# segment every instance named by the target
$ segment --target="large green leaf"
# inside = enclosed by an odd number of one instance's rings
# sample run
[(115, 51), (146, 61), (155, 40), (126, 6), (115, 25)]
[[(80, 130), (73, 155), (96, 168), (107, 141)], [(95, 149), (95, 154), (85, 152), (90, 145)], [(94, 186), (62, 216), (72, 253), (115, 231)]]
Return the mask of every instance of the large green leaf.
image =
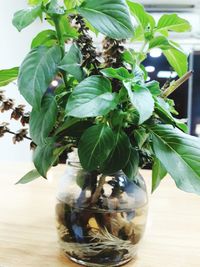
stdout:
[(51, 142), (49, 143), (41, 146), (37, 146), (37, 147), (34, 152), (33, 156), (33, 160), (35, 167), (40, 175), (46, 178), (47, 171), (48, 171), (53, 164), (55, 160), (54, 153), (54, 146)]
[(111, 78), (115, 78), (121, 80), (123, 80), (133, 78), (133, 74), (131, 73), (129, 73), (129, 71), (123, 67), (121, 67), (116, 69), (112, 68), (108, 68), (101, 70), (101, 73), (106, 77)]
[(48, 13), (52, 15), (61, 15), (65, 14), (65, 10), (64, 6), (62, 6), (60, 5), (60, 1), (58, 0), (51, 0), (47, 6), (47, 13)]
[(176, 14), (166, 14), (162, 16), (161, 17), (158, 22), (157, 29), (158, 30), (165, 30), (179, 32), (183, 32), (191, 30), (191, 26), (189, 22), (186, 20), (180, 17)]
[(169, 39), (164, 36), (157, 36), (153, 38), (149, 43), (149, 49), (151, 49), (157, 47), (163, 50), (165, 50), (173, 48), (172, 45), (171, 46)]
[(184, 75), (187, 72), (188, 68), (188, 59), (187, 55), (183, 52), (177, 49), (171, 48), (173, 49), (165, 50), (164, 49), (163, 53), (167, 59), (170, 65), (172, 66), (179, 76), (180, 77)]
[(58, 110), (57, 109), (57, 104), (53, 95), (49, 94), (45, 95), (42, 101), (42, 105), (41, 110), (35, 109), (32, 110), (30, 118), (30, 134), (33, 141), (38, 145), (44, 144), (46, 139), (49, 135), (53, 128), (56, 120)]
[(179, 188), (187, 192), (191, 192), (193, 193), (200, 194), (200, 143), (199, 138), (188, 135), (173, 127), (169, 125), (156, 125), (150, 128), (152, 136), (153, 147), (156, 157), (157, 157), (174, 180), (178, 188)]
[(123, 171), (128, 178), (130, 180), (134, 180), (134, 179), (138, 172), (139, 164), (139, 156), (138, 151), (137, 151), (133, 148), (131, 148), (131, 151), (129, 159), (126, 166), (123, 169)]
[(37, 35), (33, 40), (31, 46), (31, 48), (34, 48), (40, 46), (51, 46), (56, 44), (57, 40), (57, 36), (55, 31), (53, 30), (45, 30), (43, 31), (38, 34)]
[(41, 46), (43, 47), (38, 47), (33, 49), (27, 56), (23, 62), (20, 68), (19, 76), (18, 80), (18, 84), (20, 92), (30, 105), (31, 104), (34, 108), (40, 108), (42, 98), (48, 87), (50, 83), (53, 79), (57, 71), (57, 66), (61, 59), (61, 52), (59, 46), (54, 46), (50, 48)]
[(12, 22), (15, 27), (20, 31), (31, 24), (31, 23), (35, 21), (37, 17), (41, 15), (42, 10), (40, 5), (32, 8), (21, 10), (16, 12), (14, 15)]
[(59, 68), (65, 71), (75, 77), (78, 81), (82, 81), (83, 80), (85, 75), (82, 66), (81, 68), (82, 60), (82, 56), (81, 52), (78, 47), (74, 44), (70, 47), (70, 48), (68, 52), (64, 57), (60, 63), (59, 66)]
[(153, 166), (152, 171), (152, 192), (154, 192), (159, 185), (163, 178), (166, 176), (167, 172), (165, 168), (162, 163), (161, 163), (159, 159), (156, 158), (155, 157)]
[(141, 124), (152, 116), (154, 109), (154, 101), (152, 96), (150, 92), (147, 88), (143, 86), (137, 85), (134, 86), (134, 92), (132, 89), (132, 82), (124, 82), (124, 85), (128, 92), (129, 97), (131, 102), (138, 112), (140, 117), (139, 118), (139, 124)]
[(80, 83), (74, 90), (69, 98), (66, 108), (66, 113), (70, 116), (82, 118), (89, 117), (94, 117), (107, 114), (111, 110), (115, 108), (118, 102), (117, 99), (116, 94), (111, 92), (112, 88), (111, 89), (111, 84), (109, 80), (103, 77), (99, 76), (91, 76)]
[(40, 177), (41, 176), (38, 172), (38, 171), (34, 169), (34, 170), (31, 171), (24, 175), (16, 184), (25, 184), (30, 182)]
[(81, 164), (83, 168), (89, 171), (97, 170), (108, 157), (112, 150), (115, 144), (115, 140), (113, 132), (111, 128), (105, 125), (95, 125), (86, 130), (82, 136), (80, 140), (78, 148), (78, 152)]
[(100, 168), (103, 174), (112, 174), (122, 169), (126, 166), (128, 161), (130, 157), (131, 149), (131, 145), (128, 137), (123, 131), (119, 131), (115, 133), (114, 132), (115, 143), (114, 147), (111, 153), (108, 158), (108, 159), (105, 160), (102, 166), (100, 166)]
[(0, 70), (0, 88), (1, 86), (5, 86), (7, 85), (13, 81), (17, 79), (19, 70), (19, 68), (17, 67), (14, 68), (2, 70)]
[(146, 141), (149, 135), (146, 130), (145, 128), (141, 127), (139, 128), (134, 130), (133, 133), (136, 144), (137, 147), (142, 148), (142, 147)]
[(79, 13), (84, 17), (100, 32), (114, 39), (125, 39), (133, 36), (134, 30), (130, 17), (128, 9), (125, 0), (85, 0), (82, 4), (78, 9)]

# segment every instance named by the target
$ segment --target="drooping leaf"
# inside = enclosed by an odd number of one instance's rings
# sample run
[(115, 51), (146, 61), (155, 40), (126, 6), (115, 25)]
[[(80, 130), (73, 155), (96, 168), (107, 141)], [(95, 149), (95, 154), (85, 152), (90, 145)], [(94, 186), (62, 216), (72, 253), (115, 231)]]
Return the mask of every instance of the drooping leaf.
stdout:
[(167, 171), (171, 176), (174, 180), (178, 188), (187, 192), (191, 192), (193, 193), (200, 194), (200, 145), (199, 138), (188, 135), (173, 127), (169, 125), (156, 125), (150, 128), (150, 130), (152, 135), (153, 147), (156, 156), (161, 162)]
[(132, 179), (133, 181), (138, 172), (139, 164), (139, 155), (137, 151), (133, 148), (131, 148), (131, 151), (129, 159), (127, 164), (123, 169), (123, 171), (128, 178), (128, 179), (132, 181)]
[(31, 48), (34, 48), (40, 46), (52, 46), (56, 44), (57, 42), (57, 36), (55, 31), (53, 30), (45, 30), (43, 31), (38, 34), (37, 35), (33, 40), (31, 46)]
[(69, 98), (66, 108), (66, 112), (68, 116), (79, 117), (79, 118), (92, 117), (108, 114), (107, 113), (116, 107), (118, 100), (115, 93), (112, 93), (111, 90), (112, 90), (110, 81), (104, 77), (98, 76), (90, 76), (90, 77), (82, 81), (74, 90)]
[(37, 19), (36, 18), (40, 16), (42, 11), (41, 8), (41, 6), (40, 5), (32, 8), (21, 10), (16, 12), (14, 15), (12, 22), (15, 27), (20, 31), (31, 24), (33, 22)]
[(130, 82), (124, 82), (124, 85), (128, 92), (129, 97), (131, 102), (138, 112), (140, 117), (139, 120), (139, 124), (141, 124), (152, 116), (154, 109), (154, 101), (152, 96), (150, 92), (146, 87), (138, 85), (135, 85), (134, 88), (135, 91), (132, 90), (132, 83)]
[(78, 9), (79, 13), (89, 21), (98, 31), (111, 38), (116, 39), (125, 39), (133, 36), (134, 32), (134, 28), (133, 27), (125, 0), (85, 0)]
[(159, 96), (161, 93), (160, 86), (159, 82), (155, 81), (151, 81), (145, 84), (145, 85), (149, 90), (153, 96)]
[(14, 68), (2, 70), (0, 70), (0, 88), (1, 86), (5, 86), (7, 85), (13, 81), (17, 79), (19, 70), (19, 68), (17, 67)]
[(149, 49), (152, 49), (156, 47), (157, 48), (159, 48), (163, 50), (167, 50), (173, 48), (171, 43), (170, 42), (167, 37), (163, 36), (157, 36), (153, 38), (149, 43)]
[(116, 69), (112, 68), (108, 68), (101, 70), (101, 73), (106, 77), (111, 78), (115, 78), (121, 80), (123, 80), (133, 78), (133, 74), (128, 72), (128, 70), (123, 67), (121, 67)]
[(164, 49), (163, 53), (167, 59), (169, 63), (174, 69), (177, 73), (180, 78), (182, 76), (187, 72), (188, 68), (188, 59), (187, 55), (179, 50), (175, 49), (171, 48), (173, 49), (165, 50)]
[(57, 66), (61, 59), (61, 52), (58, 46), (49, 47), (51, 48), (41, 46), (33, 49), (27, 56), (23, 62), (20, 68), (19, 76), (18, 81), (19, 91), (27, 101), (27, 102), (35, 108), (40, 108), (42, 98), (48, 87), (50, 83), (53, 79), (57, 71)]
[(34, 170), (31, 171), (24, 175), (16, 184), (25, 184), (30, 182), (40, 177), (41, 176), (38, 172), (38, 171), (34, 169)]
[(52, 144), (51, 142), (41, 146), (37, 146), (37, 147), (34, 152), (33, 156), (33, 160), (35, 167), (40, 175), (46, 178), (47, 171), (48, 171), (53, 164), (55, 160), (54, 153), (53, 155), (54, 149), (54, 144)]
[(37, 145), (41, 145), (45, 143), (45, 139), (48, 137), (54, 126), (56, 119), (58, 111), (57, 108), (57, 104), (53, 95), (49, 94), (46, 94), (43, 99), (42, 102), (42, 106), (40, 110), (36, 109), (33, 108), (30, 118), (30, 134), (32, 139)]
[(109, 156), (100, 167), (100, 171), (101, 170), (103, 174), (112, 174), (122, 169), (126, 166), (130, 156), (131, 150), (131, 145), (128, 137), (123, 131), (119, 131), (115, 133), (113, 133), (115, 140), (115, 144), (113, 149)]
[(157, 30), (164, 30), (178, 32), (182, 32), (189, 31), (191, 30), (191, 26), (189, 22), (187, 20), (180, 17), (176, 14), (165, 14), (158, 20)]
[(165, 168), (162, 163), (161, 163), (159, 159), (155, 158), (154, 161), (152, 171), (152, 192), (154, 192), (159, 185), (163, 178), (166, 176), (167, 172)]
[(82, 60), (82, 56), (81, 52), (78, 47), (74, 44), (70, 47), (70, 48), (68, 53), (66, 54), (62, 60), (59, 65), (59, 68), (65, 71), (75, 77), (79, 82), (83, 80), (85, 75), (82, 66), (81, 68)]
[(83, 168), (89, 171), (97, 170), (108, 157), (112, 150), (115, 144), (115, 140), (112, 129), (106, 125), (103, 125), (99, 124), (101, 125), (96, 125), (91, 127), (85, 131), (80, 140), (78, 147), (78, 152), (81, 164)]

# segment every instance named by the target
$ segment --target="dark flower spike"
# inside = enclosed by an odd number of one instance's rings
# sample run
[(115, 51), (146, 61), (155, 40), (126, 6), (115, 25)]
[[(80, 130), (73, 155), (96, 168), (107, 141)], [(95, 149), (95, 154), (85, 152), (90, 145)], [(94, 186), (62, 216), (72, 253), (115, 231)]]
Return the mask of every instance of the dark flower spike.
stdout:
[(4, 100), (0, 108), (0, 110), (3, 114), (4, 111), (9, 111), (7, 110), (13, 109), (14, 103), (13, 99), (7, 99), (5, 100)]
[(11, 119), (19, 120), (21, 116), (22, 117), (24, 113), (24, 111), (25, 105), (18, 105), (13, 111), (11, 114)]

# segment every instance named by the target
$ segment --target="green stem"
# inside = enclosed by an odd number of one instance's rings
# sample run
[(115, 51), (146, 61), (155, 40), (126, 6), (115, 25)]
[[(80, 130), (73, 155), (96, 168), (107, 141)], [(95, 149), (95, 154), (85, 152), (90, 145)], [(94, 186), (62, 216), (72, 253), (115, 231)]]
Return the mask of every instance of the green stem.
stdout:
[[(52, 18), (54, 22), (57, 35), (58, 41), (61, 51), (62, 59), (65, 55), (65, 40), (64, 40), (60, 25), (60, 18), (59, 16), (55, 16)], [(63, 70), (61, 70), (61, 73), (63, 77), (64, 82), (66, 89), (68, 86), (66, 76), (66, 72)]]

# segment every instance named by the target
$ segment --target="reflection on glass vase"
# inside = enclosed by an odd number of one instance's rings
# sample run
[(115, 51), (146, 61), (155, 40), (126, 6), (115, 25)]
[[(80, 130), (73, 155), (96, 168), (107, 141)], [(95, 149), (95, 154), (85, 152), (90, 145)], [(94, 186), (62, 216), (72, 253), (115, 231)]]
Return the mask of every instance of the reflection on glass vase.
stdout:
[(105, 176), (96, 172), (87, 172), (82, 169), (77, 159), (77, 154), (74, 152), (69, 155), (67, 166), (67, 171), (60, 181), (56, 207), (56, 218), (60, 247), (71, 260), (86, 266), (118, 266), (123, 264), (135, 257), (138, 248), (138, 244), (142, 237), (145, 228), (147, 213), (147, 206), (148, 202), (146, 188), (143, 178), (138, 174), (133, 181), (129, 181), (122, 171), (109, 176)]

